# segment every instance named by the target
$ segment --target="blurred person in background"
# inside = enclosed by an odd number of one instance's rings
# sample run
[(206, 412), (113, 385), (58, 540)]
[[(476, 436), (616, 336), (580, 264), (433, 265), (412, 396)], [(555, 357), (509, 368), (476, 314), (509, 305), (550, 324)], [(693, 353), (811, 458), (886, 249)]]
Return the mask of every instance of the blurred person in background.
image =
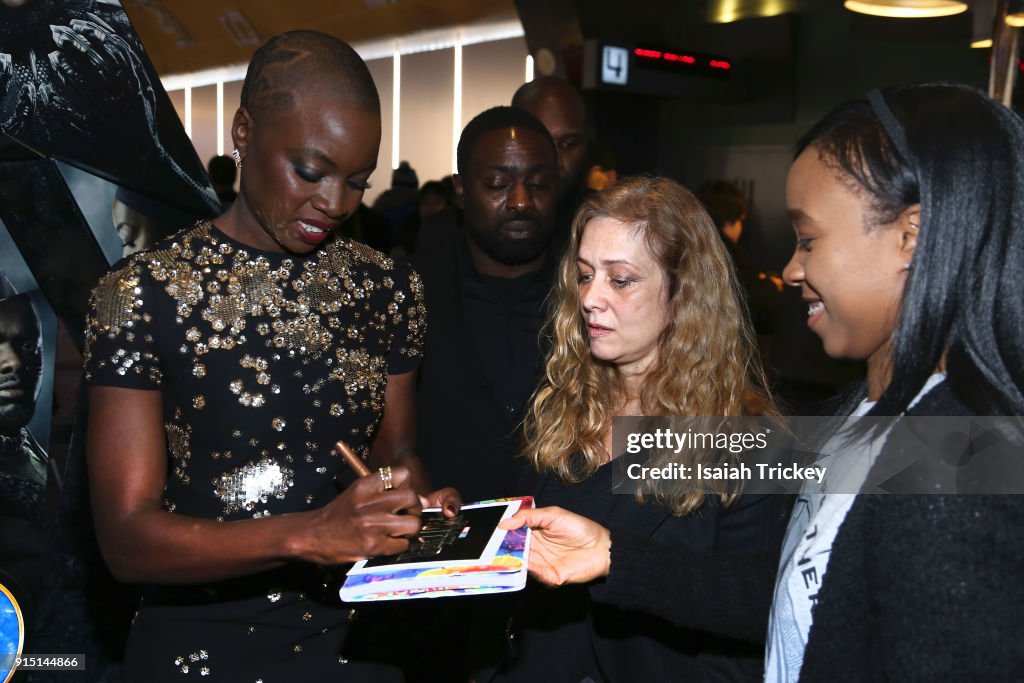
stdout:
[(234, 189), (238, 169), (235, 160), (228, 156), (219, 155), (213, 157), (209, 160), (207, 170), (213, 187), (222, 206), (222, 210), (226, 210), (237, 197), (237, 193)]
[(584, 101), (579, 92), (565, 80), (551, 76), (542, 76), (522, 85), (514, 94), (510, 105), (528, 112), (542, 122), (554, 139), (558, 156), (558, 232), (555, 240), (559, 250), (568, 240), (569, 227), (584, 194), (587, 168), (587, 113)]
[(614, 184), (618, 180), (617, 161), (616, 155), (609, 145), (598, 141), (591, 141), (588, 146), (586, 185), (587, 190), (596, 192), (601, 191)]
[(745, 291), (754, 328), (758, 335), (771, 335), (775, 330), (780, 312), (781, 294), (784, 285), (780, 276), (766, 272), (755, 265), (744, 240), (744, 224), (748, 217), (749, 201), (740, 188), (724, 180), (715, 180), (703, 184), (696, 193), (715, 223), (734, 263)]

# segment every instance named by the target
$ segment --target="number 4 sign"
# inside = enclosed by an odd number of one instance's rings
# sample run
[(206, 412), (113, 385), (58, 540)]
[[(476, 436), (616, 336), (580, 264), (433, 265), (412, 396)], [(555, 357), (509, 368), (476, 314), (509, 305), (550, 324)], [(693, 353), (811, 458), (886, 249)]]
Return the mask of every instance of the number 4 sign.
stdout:
[(628, 79), (629, 51), (625, 48), (605, 45), (603, 49), (601, 65), (601, 81), (605, 83), (621, 85), (627, 85)]

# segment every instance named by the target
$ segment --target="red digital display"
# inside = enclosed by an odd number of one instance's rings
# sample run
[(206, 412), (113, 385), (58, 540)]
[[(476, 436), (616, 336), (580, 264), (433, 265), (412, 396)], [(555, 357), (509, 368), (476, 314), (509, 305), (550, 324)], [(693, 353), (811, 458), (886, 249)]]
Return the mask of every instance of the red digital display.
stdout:
[(662, 56), (662, 52), (654, 50), (650, 50), (641, 48), (636, 48), (634, 52), (638, 57), (654, 59), (660, 59)]
[(696, 64), (697, 61), (695, 57), (690, 55), (682, 55), (666, 52), (662, 56), (666, 61), (681, 62), (689, 64)]
[(708, 75), (720, 78), (726, 78), (733, 68), (733, 63), (729, 59), (718, 56), (696, 53), (656, 49), (649, 47), (635, 47), (633, 51), (637, 66), (647, 66), (659, 69), (693, 73), (695, 75)]

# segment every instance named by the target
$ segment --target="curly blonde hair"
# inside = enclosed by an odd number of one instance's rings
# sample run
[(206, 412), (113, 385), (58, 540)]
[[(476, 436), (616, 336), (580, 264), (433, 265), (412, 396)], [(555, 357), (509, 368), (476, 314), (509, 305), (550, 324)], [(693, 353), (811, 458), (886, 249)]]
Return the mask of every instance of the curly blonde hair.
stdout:
[[(625, 386), (615, 365), (592, 356), (578, 294), (578, 249), (586, 225), (596, 218), (610, 218), (636, 228), (667, 279), (669, 319), (659, 338), (657, 358), (647, 372), (639, 398), (642, 411), (647, 416), (748, 416), (777, 415), (756, 350), (756, 344), (734, 266), (711, 218), (693, 194), (671, 179), (633, 176), (586, 200), (573, 220), (569, 245), (560, 263), (545, 330), (552, 342), (546, 361), (545, 377), (534, 394), (525, 422), (525, 454), (539, 471), (552, 473), (572, 484), (591, 476), (609, 457), (601, 438), (610, 427), (614, 411), (624, 404)], [(705, 491), (677, 491), (655, 496), (681, 516), (703, 505)], [(723, 504), (729, 504), (739, 493), (724, 489), (718, 492)]]

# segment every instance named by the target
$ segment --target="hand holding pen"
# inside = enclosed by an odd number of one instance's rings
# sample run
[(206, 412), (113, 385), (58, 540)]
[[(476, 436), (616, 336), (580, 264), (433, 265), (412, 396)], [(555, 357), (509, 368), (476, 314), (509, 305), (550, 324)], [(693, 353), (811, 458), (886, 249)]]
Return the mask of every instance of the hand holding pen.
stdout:
[[(311, 512), (315, 519), (294, 542), (300, 545), (294, 554), (319, 564), (331, 565), (355, 561), (376, 556), (397, 554), (408, 549), (410, 537), (414, 537), (421, 528), (421, 502), (410, 484), (410, 471), (404, 467), (392, 467), (387, 482), (380, 476), (363, 476), (350, 485), (333, 500), (323, 507)], [(365, 473), (373, 474), (359, 461)]]
[[(339, 440), (335, 445), (335, 450), (344, 460), (349, 467), (361, 478), (369, 476), (373, 473), (359, 456), (355, 454), (347, 444)], [(392, 468), (388, 466), (378, 468), (379, 475), (383, 485), (383, 490), (387, 491), (394, 489), (394, 478)]]
[[(461, 496), (455, 488), (447, 487), (425, 494), (419, 494), (419, 498), (422, 508), (440, 508), (445, 516), (450, 518), (458, 514), (462, 504)], [(335, 450), (359, 477), (364, 478), (371, 476), (373, 472), (358, 455), (354, 453), (348, 445), (339, 440), (335, 446)], [(385, 491), (392, 490), (395, 484), (395, 472), (401, 468), (393, 468), (389, 465), (378, 468), (378, 474)]]

